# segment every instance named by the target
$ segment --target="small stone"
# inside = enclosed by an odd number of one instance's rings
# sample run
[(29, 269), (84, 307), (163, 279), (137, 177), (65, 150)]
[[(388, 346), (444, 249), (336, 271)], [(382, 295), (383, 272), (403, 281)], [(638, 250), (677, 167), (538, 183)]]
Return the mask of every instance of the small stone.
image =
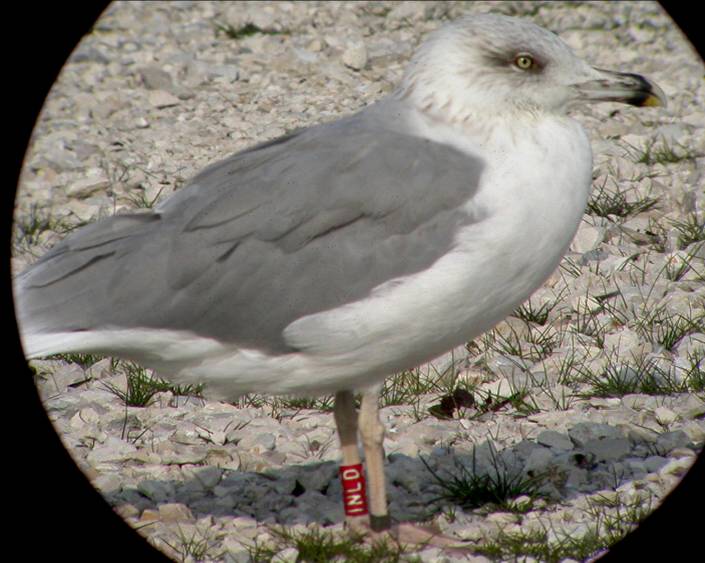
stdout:
[(486, 519), (488, 522), (492, 522), (496, 524), (503, 525), (518, 523), (520, 519), (519, 515), (507, 512), (496, 512), (488, 515)]
[(124, 519), (133, 518), (137, 518), (139, 515), (139, 509), (133, 505), (129, 503), (124, 503), (114, 508), (115, 512), (119, 515)]
[(425, 475), (421, 475), (417, 468), (418, 464), (417, 460), (403, 456), (396, 456), (394, 463), (390, 463), (387, 469), (387, 473), (389, 482), (402, 487), (408, 492), (415, 495), (421, 492), (422, 485), (425, 481)]
[(683, 427), (683, 431), (687, 434), (692, 442), (698, 443), (705, 442), (705, 423), (698, 420), (691, 420), (686, 423)]
[(549, 448), (540, 447), (532, 451), (528, 457), (524, 466), (524, 471), (528, 473), (537, 474), (544, 472), (550, 465), (554, 457), (554, 455)]
[(159, 511), (154, 509), (145, 509), (140, 517), (139, 522), (140, 523), (154, 522), (160, 520)]
[(674, 459), (663, 466), (659, 472), (659, 475), (672, 475), (677, 477), (681, 477), (689, 470), (693, 463), (693, 458), (683, 457), (685, 458)]
[(299, 550), (294, 547), (288, 547), (281, 551), (276, 554), (271, 560), (274, 563), (294, 563), (298, 560), (299, 554)]
[(599, 312), (603, 306), (601, 302), (591, 296), (581, 295), (571, 299), (571, 306), (574, 311), (580, 314), (585, 315)]
[(681, 430), (671, 432), (666, 432), (658, 436), (656, 442), (656, 446), (659, 452), (667, 454), (676, 448), (685, 447), (690, 444), (690, 439), (688, 435)]
[(161, 109), (178, 105), (180, 101), (177, 97), (166, 91), (162, 90), (152, 90), (148, 96), (148, 101), (154, 108)]
[(93, 47), (88, 47), (84, 45), (77, 47), (76, 51), (71, 55), (70, 62), (75, 63), (80, 63), (88, 62), (104, 64), (108, 64), (111, 60), (97, 49)]
[(367, 63), (368, 57), (367, 48), (363, 42), (360, 41), (349, 44), (343, 53), (342, 58), (342, 63), (354, 70), (360, 70), (364, 68)]
[(140, 482), (137, 486), (137, 490), (144, 495), (155, 502), (163, 502), (173, 497), (175, 491), (173, 486), (165, 482), (151, 479), (147, 479)]
[(213, 489), (220, 481), (223, 473), (223, 470), (217, 467), (207, 467), (200, 470), (195, 473), (195, 478), (200, 482), (204, 489), (209, 490)]
[(132, 444), (124, 441), (110, 435), (104, 443), (90, 451), (86, 457), (86, 461), (93, 466), (97, 466), (103, 463), (117, 462), (121, 462), (131, 458), (138, 449)]
[(168, 91), (173, 87), (173, 83), (169, 73), (157, 67), (147, 67), (140, 69), (139, 74), (145, 87), (150, 90), (161, 90)]
[(686, 447), (687, 448), (674, 448), (669, 454), (670, 458), (695, 457), (697, 453), (691, 449)]
[(316, 38), (315, 38), (308, 44), (307, 49), (307, 50), (312, 52), (315, 53), (320, 52), (323, 48), (324, 44), (323, 43), (320, 39)]
[(94, 194), (105, 190), (110, 187), (110, 182), (106, 175), (102, 172), (94, 171), (92, 174), (84, 178), (79, 179), (71, 184), (66, 190), (66, 193), (69, 197), (83, 199), (87, 198)]
[(645, 469), (650, 473), (655, 473), (669, 461), (661, 456), (650, 456), (644, 460)]
[(415, 21), (422, 20), (425, 16), (427, 7), (425, 2), (405, 2), (401, 3), (395, 4), (391, 11), (386, 15), (389, 20), (404, 20)]
[(306, 491), (322, 491), (327, 488), (329, 484), (332, 480), (337, 478), (338, 472), (337, 464), (333, 463), (326, 463), (314, 468), (305, 465), (299, 473), (297, 480)]
[(173, 444), (167, 441), (159, 444), (156, 449), (164, 464), (171, 465), (197, 464), (201, 463), (206, 459), (208, 452), (207, 448), (193, 446), (189, 447), (178, 444)]
[(99, 474), (91, 479), (93, 486), (104, 494), (112, 493), (121, 489), (123, 481), (119, 475), (115, 473), (107, 473), (103, 474)]
[(582, 489), (588, 481), (588, 474), (587, 470), (580, 468), (572, 468), (569, 472), (565, 482), (565, 487), (568, 489), (578, 490), (582, 490)]
[(545, 430), (538, 435), (537, 440), (538, 443), (546, 446), (560, 450), (569, 450), (573, 449), (573, 443), (567, 435), (553, 430)]
[(584, 446), (585, 451), (594, 455), (597, 461), (611, 461), (618, 460), (628, 455), (631, 449), (629, 440), (622, 438), (601, 438), (603, 439), (592, 440), (588, 441)]
[(654, 414), (656, 419), (659, 424), (666, 427), (668, 426), (677, 420), (678, 416), (675, 412), (665, 407), (659, 407), (655, 409)]
[(187, 522), (194, 521), (195, 519), (189, 508), (185, 505), (180, 503), (166, 503), (159, 505), (159, 517), (164, 522)]
[(585, 446), (589, 441), (607, 438), (622, 438), (623, 434), (620, 430), (606, 424), (600, 423), (595, 423), (579, 422), (568, 429), (568, 434), (573, 443), (579, 447)]
[(238, 446), (252, 453), (261, 454), (264, 452), (273, 450), (276, 442), (276, 438), (274, 434), (270, 432), (263, 432), (265, 433), (248, 434), (239, 441)]
[(606, 229), (582, 223), (571, 245), (571, 251), (579, 253), (585, 253), (597, 247), (603, 242), (605, 231)]

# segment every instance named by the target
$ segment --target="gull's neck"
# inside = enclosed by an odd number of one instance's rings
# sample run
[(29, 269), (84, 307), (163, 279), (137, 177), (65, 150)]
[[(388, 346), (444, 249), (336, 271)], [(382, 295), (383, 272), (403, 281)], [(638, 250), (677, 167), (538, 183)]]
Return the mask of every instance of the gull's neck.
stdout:
[(454, 147), (464, 152), (477, 155), (513, 147), (517, 134), (535, 129), (542, 123), (553, 121), (564, 123), (572, 120), (562, 113), (557, 114), (544, 111), (535, 107), (519, 107), (509, 104), (504, 104), (494, 108), (490, 112), (483, 103), (472, 105), (462, 94), (454, 96), (451, 88), (444, 90), (435, 89), (427, 91), (405, 82), (389, 98), (405, 107), (406, 121), (411, 134)]

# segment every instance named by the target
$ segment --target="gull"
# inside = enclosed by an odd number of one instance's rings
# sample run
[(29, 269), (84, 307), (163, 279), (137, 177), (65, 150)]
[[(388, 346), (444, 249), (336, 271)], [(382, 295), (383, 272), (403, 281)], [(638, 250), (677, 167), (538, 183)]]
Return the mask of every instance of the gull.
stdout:
[[(64, 352), (100, 353), (136, 361), (177, 383), (203, 384), (211, 396), (231, 400), (247, 392), (304, 395), (335, 393), (334, 415), (342, 451), (341, 475), (347, 524), (376, 533), (391, 530), (384, 479), (384, 428), (378, 413), (378, 394), (383, 378), (426, 362), (490, 329), (530, 296), (555, 270), (578, 228), (591, 187), (592, 158), (589, 140), (581, 125), (566, 113), (576, 104), (609, 101), (641, 106), (666, 105), (661, 88), (640, 75), (594, 68), (576, 56), (557, 35), (527, 21), (497, 14), (465, 16), (433, 32), (414, 54), (396, 90), (387, 97), (343, 119), (306, 128), (244, 150), (210, 166), (152, 211), (106, 217), (69, 235), (15, 279), (16, 310), (25, 354), (29, 359)], [(358, 434), (364, 450), (366, 480), (358, 443)], [(362, 393), (358, 415), (353, 393)]]

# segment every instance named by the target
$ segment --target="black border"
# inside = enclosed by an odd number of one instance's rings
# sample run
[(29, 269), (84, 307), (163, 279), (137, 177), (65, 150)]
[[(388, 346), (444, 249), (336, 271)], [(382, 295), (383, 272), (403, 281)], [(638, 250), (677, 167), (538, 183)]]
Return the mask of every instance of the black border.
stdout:
[(5, 116), (10, 120), (10, 128), (4, 128), (4, 136), (12, 141), (3, 149), (8, 158), (3, 171), (2, 210), (2, 249), (1, 266), (4, 338), (11, 363), (5, 374), (9, 387), (3, 402), (14, 410), (4, 424), (4, 489), (11, 494), (3, 506), (13, 535), (6, 534), (6, 557), (39, 561), (64, 560), (75, 562), (116, 561), (171, 561), (137, 534), (117, 515), (76, 466), (55, 432), (42, 406), (21, 349), (14, 316), (10, 280), (10, 244), (14, 197), (25, 152), (38, 115), (50, 88), (69, 55), (107, 6), (106, 0), (83, 3), (55, 2), (8, 3), (4, 17), (4, 62), (9, 63), (3, 89)]
[[(4, 489), (11, 494), (4, 506), (11, 530), (17, 534), (16, 549), (31, 559), (66, 558), (71, 561), (124, 561), (134, 557), (140, 561), (170, 561), (153, 548), (118, 517), (77, 468), (54, 431), (40, 402), (19, 344), (10, 288), (10, 239), (15, 192), (24, 155), (37, 116), (50, 87), (71, 51), (109, 3), (103, 0), (84, 3), (10, 3), (5, 8), (4, 59), (9, 65), (3, 90), (5, 114), (12, 126), (3, 130), (12, 140), (4, 149), (7, 156), (2, 193), (2, 246), (1, 269), (4, 331), (10, 365), (5, 374), (9, 381), (4, 395), (5, 410), (10, 403), (13, 410), (3, 426), (5, 438)], [(703, 507), (705, 503), (705, 453), (701, 455), (681, 483), (639, 527), (611, 549), (601, 561), (623, 561), (637, 557), (652, 561), (669, 558), (686, 560), (692, 558), (703, 532)], [(668, 2), (662, 4), (704, 58), (702, 36), (698, 36), (702, 18), (695, 9)]]

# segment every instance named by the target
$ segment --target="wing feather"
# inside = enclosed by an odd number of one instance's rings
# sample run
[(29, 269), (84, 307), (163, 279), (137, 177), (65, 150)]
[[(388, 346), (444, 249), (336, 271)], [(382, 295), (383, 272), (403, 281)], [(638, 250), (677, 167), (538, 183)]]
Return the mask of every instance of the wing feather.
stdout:
[(407, 133), (399, 110), (388, 100), (340, 121), (304, 129), (234, 155), (205, 169), (153, 213), (107, 218), (71, 235), (18, 279), (20, 316), (37, 331), (93, 330), (106, 327), (145, 327), (189, 330), (208, 337), (277, 353), (290, 352), (281, 332), (296, 319), (364, 298), (383, 282), (428, 268), (452, 247), (457, 229), (480, 218), (468, 213), (466, 204), (478, 189), (483, 162), (457, 150)]

